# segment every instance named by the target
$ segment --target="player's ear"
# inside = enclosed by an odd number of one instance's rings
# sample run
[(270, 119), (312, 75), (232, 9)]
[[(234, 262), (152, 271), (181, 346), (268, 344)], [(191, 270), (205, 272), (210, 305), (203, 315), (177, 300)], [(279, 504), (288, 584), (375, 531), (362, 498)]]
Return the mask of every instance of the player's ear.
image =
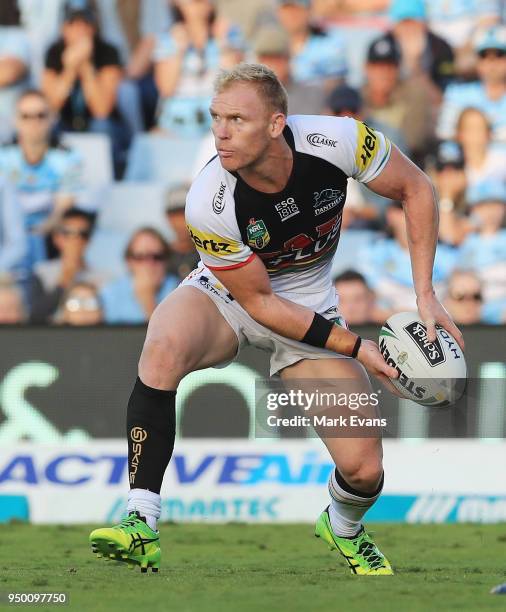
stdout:
[(285, 128), (286, 122), (286, 117), (283, 113), (275, 112), (271, 116), (269, 127), (272, 138), (276, 138), (280, 136)]

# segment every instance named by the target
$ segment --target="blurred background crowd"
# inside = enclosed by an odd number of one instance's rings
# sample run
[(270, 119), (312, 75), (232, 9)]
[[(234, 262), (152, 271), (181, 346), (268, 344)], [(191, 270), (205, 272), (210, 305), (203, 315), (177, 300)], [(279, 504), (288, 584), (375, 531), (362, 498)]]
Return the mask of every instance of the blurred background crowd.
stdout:
[[(0, 324), (137, 324), (145, 322), (160, 302), (199, 261), (184, 223), (184, 204), (189, 182), (214, 153), (208, 109), (216, 70), (244, 61), (260, 61), (274, 70), (288, 91), (290, 114), (326, 114), (359, 118), (385, 134), (430, 175), (439, 194), (440, 232), (433, 279), (440, 298), (458, 323), (506, 323), (506, 229), (506, 2), (497, 0), (1, 0), (0, 7)], [(404, 215), (400, 203), (380, 198), (350, 178), (341, 239), (333, 269), (343, 315), (351, 325), (383, 321), (391, 312), (415, 309)]]

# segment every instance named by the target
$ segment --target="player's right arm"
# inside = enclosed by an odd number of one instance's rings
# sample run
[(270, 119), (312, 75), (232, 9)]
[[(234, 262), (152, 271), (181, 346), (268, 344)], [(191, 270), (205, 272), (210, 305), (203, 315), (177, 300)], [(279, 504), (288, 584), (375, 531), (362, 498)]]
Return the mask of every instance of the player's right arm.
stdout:
[[(312, 324), (315, 314), (312, 310), (283, 298), (274, 293), (265, 266), (259, 257), (255, 255), (247, 264), (239, 268), (225, 269), (214, 268), (213, 273), (255, 321), (277, 333), (285, 337), (300, 341), (304, 338)], [(380, 378), (388, 377), (397, 378), (397, 370), (387, 365), (375, 343), (363, 339), (356, 358), (369, 370), (371, 374)], [(357, 334), (334, 324), (325, 344), (325, 348), (347, 356), (351, 356), (358, 338)]]

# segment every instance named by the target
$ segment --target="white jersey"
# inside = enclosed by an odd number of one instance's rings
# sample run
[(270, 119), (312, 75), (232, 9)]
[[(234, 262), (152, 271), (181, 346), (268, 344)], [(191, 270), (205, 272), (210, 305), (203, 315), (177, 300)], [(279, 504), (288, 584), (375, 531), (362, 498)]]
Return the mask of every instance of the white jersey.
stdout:
[(350, 118), (299, 115), (289, 117), (283, 136), (293, 151), (293, 168), (285, 188), (277, 193), (265, 193), (253, 189), (235, 172), (229, 172), (223, 168), (217, 156), (208, 163), (194, 181), (187, 197), (186, 210), (187, 226), (204, 265), (210, 270), (241, 268), (258, 255), (266, 267), (274, 291), (294, 301), (309, 304), (302, 296), (317, 295), (321, 296), (333, 291), (331, 276), (331, 264), (339, 239), (348, 176), (366, 184), (379, 175), (389, 159), (391, 148), (389, 140), (365, 124)]

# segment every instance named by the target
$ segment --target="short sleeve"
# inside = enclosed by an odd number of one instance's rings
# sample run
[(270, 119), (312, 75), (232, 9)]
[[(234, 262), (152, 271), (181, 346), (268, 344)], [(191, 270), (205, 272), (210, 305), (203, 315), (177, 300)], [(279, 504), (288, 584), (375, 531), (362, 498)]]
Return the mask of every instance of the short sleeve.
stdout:
[(196, 178), (187, 197), (185, 215), (188, 230), (203, 263), (211, 270), (227, 270), (237, 268), (247, 264), (253, 259), (254, 255), (250, 247), (243, 242), (235, 215), (234, 201), (228, 183), (221, 181), (210, 183), (206, 180), (207, 168)]
[(60, 182), (60, 192), (65, 194), (77, 196), (81, 194), (83, 190), (83, 166), (81, 156), (75, 151), (68, 151), (65, 156), (65, 160)]
[(375, 130), (363, 122), (347, 117), (311, 116), (300, 115), (290, 117), (288, 124), (296, 133), (297, 146), (298, 150), (320, 157), (340, 168), (346, 175), (364, 183), (370, 182), (380, 174), (386, 165), (391, 153), (391, 142), (380, 132)]
[(154, 61), (162, 61), (167, 59), (171, 57), (176, 54), (177, 50), (176, 46), (172, 37), (168, 32), (164, 32), (156, 37), (156, 42), (154, 51), (153, 56)]
[(120, 67), (121, 63), (119, 53), (116, 47), (108, 43), (103, 42), (102, 40), (97, 43), (98, 47), (95, 57), (96, 68), (100, 68), (108, 66), (116, 66)]
[(49, 47), (46, 53), (45, 62), (45, 67), (52, 70), (59, 73), (62, 69), (62, 60), (61, 58), (63, 50), (63, 45), (59, 43), (55, 43)]

